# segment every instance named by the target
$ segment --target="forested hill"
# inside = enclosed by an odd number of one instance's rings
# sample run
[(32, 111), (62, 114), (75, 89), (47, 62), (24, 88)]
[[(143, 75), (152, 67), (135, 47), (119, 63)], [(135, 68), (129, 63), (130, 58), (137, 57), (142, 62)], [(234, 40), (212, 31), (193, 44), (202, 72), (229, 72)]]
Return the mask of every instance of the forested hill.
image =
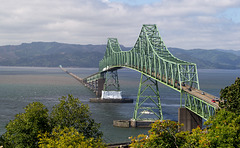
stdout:
[[(51, 67), (56, 67), (62, 65), (65, 67), (98, 67), (98, 63), (103, 57), (106, 49), (106, 45), (86, 45), (68, 44), (53, 42), (34, 42), (32, 43), (24, 43), (20, 45), (16, 45), (0, 46), (0, 66), (28, 66)], [(199, 49), (187, 50), (176, 48), (169, 48), (171, 53), (178, 58), (186, 61), (193, 62), (197, 64), (198, 68), (233, 69), (240, 69), (240, 51), (222, 50), (207, 50)], [(120, 46), (124, 50), (130, 50), (131, 48)]]

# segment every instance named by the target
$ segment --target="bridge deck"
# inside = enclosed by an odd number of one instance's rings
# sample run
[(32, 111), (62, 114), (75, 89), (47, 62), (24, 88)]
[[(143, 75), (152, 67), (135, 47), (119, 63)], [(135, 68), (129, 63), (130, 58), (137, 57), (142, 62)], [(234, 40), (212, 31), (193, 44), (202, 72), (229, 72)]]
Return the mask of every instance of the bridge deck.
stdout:
[(210, 94), (198, 89), (193, 88), (192, 87), (190, 92), (189, 87), (185, 86), (182, 86), (182, 89), (188, 93), (194, 96), (195, 96), (200, 99), (210, 104), (215, 107), (217, 108), (215, 109), (219, 108), (219, 102), (216, 101), (215, 103), (211, 101), (216, 98), (218, 97), (215, 96)]
[[(191, 88), (191, 92), (189, 89), (189, 86), (187, 85), (183, 86), (182, 84), (182, 89), (186, 92), (206, 102), (210, 104), (216, 108), (216, 109), (219, 108), (219, 102), (215, 101), (216, 102), (212, 102), (213, 99), (217, 98), (217, 97), (201, 90), (195, 88)], [(162, 82), (167, 83), (168, 83), (171, 87), (173, 84), (174, 83), (175, 89), (180, 90), (180, 85), (179, 87), (178, 82), (172, 82), (171, 80), (168, 80), (168, 82), (166, 82), (166, 78), (163, 76), (161, 79), (159, 74), (158, 72), (156, 76), (156, 80), (162, 83)], [(122, 67), (118, 65), (119, 66), (111, 67), (110, 67), (106, 70), (101, 72), (105, 72), (109, 70), (115, 70), (120, 69), (124, 67), (126, 68), (130, 68), (134, 70), (138, 71), (140, 70), (136, 67), (126, 66), (122, 66)], [(151, 73), (144, 68), (143, 71), (146, 74), (150, 76), (155, 76), (155, 73), (153, 72)], [(86, 79), (92, 77), (100, 73), (98, 72), (96, 73), (91, 75), (84, 79)]]
[(80, 78), (74, 74), (69, 72), (65, 69), (61, 67), (60, 68), (60, 69), (68, 74), (80, 82), (80, 83), (84, 84), (83, 81), (83, 80), (84, 79)]
[[(212, 102), (213, 99), (217, 98), (217, 97), (201, 90), (195, 88), (191, 88), (191, 92), (189, 89), (189, 86), (187, 85), (183, 86), (182, 85), (182, 89), (186, 92), (206, 102), (210, 104), (216, 108), (216, 109), (219, 108), (219, 102), (215, 101), (216, 102)], [(165, 78), (164, 76), (161, 81), (160, 79), (161, 79), (158, 73), (157, 76), (157, 81), (162, 82), (160, 83), (164, 82), (166, 83)], [(124, 67), (117, 66), (113, 68), (112, 67), (107, 70), (114, 70), (119, 69)], [(180, 87), (176, 84), (178, 84), (178, 82), (174, 82), (176, 83), (173, 85), (175, 85), (176, 89), (180, 90)], [(99, 71), (98, 73), (92, 74), (93, 75), (86, 77), (88, 78), (93, 76), (99, 74)], [(172, 85), (173, 82), (170, 80), (168, 80), (168, 84)], [(150, 73), (151, 72), (149, 72), (144, 69), (144, 72), (146, 72), (146, 74), (150, 75)], [(136, 68), (128, 67), (126, 68), (131, 68), (135, 70), (139, 70)], [(156, 74), (154, 73), (151, 74), (153, 76)]]

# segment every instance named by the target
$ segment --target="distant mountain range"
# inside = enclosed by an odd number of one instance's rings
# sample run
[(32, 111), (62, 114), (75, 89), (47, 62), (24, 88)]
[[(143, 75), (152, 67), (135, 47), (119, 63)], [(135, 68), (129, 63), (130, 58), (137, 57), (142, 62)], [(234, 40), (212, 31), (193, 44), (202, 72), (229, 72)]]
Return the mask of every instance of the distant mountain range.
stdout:
[[(85, 45), (69, 44), (53, 42), (34, 42), (32, 43), (24, 43), (20, 45), (14, 45), (0, 46), (0, 66), (27, 66), (50, 67), (56, 67), (62, 65), (65, 67), (98, 67), (98, 63), (103, 57), (106, 49), (106, 45)], [(171, 53), (178, 58), (186, 61), (193, 62), (197, 64), (198, 68), (203, 69), (240, 69), (240, 51), (227, 50), (217, 49), (212, 50), (198, 49), (186, 50), (178, 48), (169, 48)], [(121, 46), (122, 50), (129, 50), (132, 48)]]

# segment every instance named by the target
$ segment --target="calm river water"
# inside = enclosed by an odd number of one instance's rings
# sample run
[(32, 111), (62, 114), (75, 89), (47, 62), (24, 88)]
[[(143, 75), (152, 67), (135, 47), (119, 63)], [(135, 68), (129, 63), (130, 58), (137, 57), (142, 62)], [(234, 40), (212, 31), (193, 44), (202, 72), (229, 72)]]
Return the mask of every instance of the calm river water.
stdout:
[[(121, 120), (119, 119), (127, 120), (132, 118), (135, 103), (118, 104), (90, 103), (88, 98), (94, 98), (95, 94), (58, 68), (34, 67), (4, 67), (0, 66), (0, 135), (5, 132), (5, 126), (10, 120), (14, 119), (14, 115), (24, 111), (25, 106), (34, 101), (38, 101), (42, 103), (50, 109), (54, 105), (58, 102), (59, 97), (71, 94), (75, 97), (77, 97), (84, 103), (89, 105), (92, 115), (96, 122), (101, 123), (101, 129), (104, 134), (103, 139), (108, 143), (122, 142), (129, 141), (128, 137), (137, 135), (142, 133), (146, 134), (149, 129), (147, 128), (121, 128), (113, 127), (112, 124), (113, 120)], [(233, 84), (236, 77), (240, 77), (240, 70), (221, 70), (217, 69), (211, 70), (200, 69), (198, 70), (201, 89), (211, 94), (218, 96), (221, 89), (228, 85)], [(160, 93), (164, 119), (177, 120), (177, 111), (179, 106), (180, 94), (177, 92), (166, 87), (167, 86), (160, 85)], [(118, 71), (121, 90), (123, 91), (123, 97), (130, 98), (136, 99), (140, 77), (140, 74), (134, 71), (127, 69), (122, 69)], [(98, 68), (65, 68), (69, 71), (83, 78), (98, 71)]]

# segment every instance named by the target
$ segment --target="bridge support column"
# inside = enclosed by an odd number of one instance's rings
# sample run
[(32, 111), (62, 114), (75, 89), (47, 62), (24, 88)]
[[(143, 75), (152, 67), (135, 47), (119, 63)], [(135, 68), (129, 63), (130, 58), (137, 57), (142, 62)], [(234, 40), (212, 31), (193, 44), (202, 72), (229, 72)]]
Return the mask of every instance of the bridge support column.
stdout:
[(118, 79), (118, 75), (117, 70), (111, 70), (113, 71), (109, 71), (105, 73), (105, 80), (104, 87), (104, 91), (120, 91), (120, 85)]
[(118, 75), (117, 70), (113, 70), (111, 71), (107, 71), (105, 74), (105, 80), (101, 95), (101, 99), (122, 99), (120, 88), (120, 87), (118, 79)]
[(101, 77), (98, 79), (97, 79), (96, 83), (95, 92), (97, 96), (97, 98), (90, 98), (90, 102), (99, 103), (132, 103), (133, 101), (133, 99), (123, 99), (121, 93), (118, 79), (118, 75), (117, 70), (111, 70), (113, 71), (109, 71), (102, 73), (101, 72)]
[(138, 120), (136, 121), (143, 120), (153, 120), (151, 121), (159, 120), (163, 120), (162, 109), (160, 99), (160, 95), (157, 81), (143, 74), (141, 74), (141, 77), (139, 85), (139, 89), (135, 107), (133, 116), (133, 120)]
[(98, 78), (97, 87), (96, 95), (99, 99), (102, 95), (102, 91), (104, 88), (105, 79), (104, 78), (100, 78), (99, 80)]
[(184, 107), (180, 107), (178, 110), (178, 121), (181, 125), (182, 122), (184, 125), (185, 126), (182, 126), (180, 130), (183, 131), (190, 131), (194, 128), (197, 128), (198, 125), (201, 129), (202, 127), (202, 118), (197, 115), (193, 112)]

